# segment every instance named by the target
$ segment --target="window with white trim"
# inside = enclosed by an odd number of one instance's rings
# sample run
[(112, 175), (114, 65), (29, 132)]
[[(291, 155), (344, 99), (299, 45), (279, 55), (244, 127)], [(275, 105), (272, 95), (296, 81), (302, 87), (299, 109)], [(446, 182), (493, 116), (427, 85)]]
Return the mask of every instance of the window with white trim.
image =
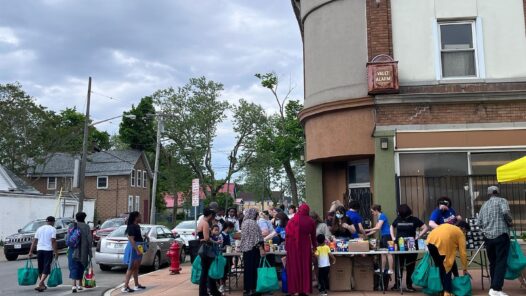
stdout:
[(108, 187), (108, 176), (98, 176), (97, 179), (97, 189), (107, 189)]
[(140, 211), (140, 196), (135, 196), (135, 200), (134, 211)]
[(55, 177), (48, 177), (47, 180), (47, 189), (50, 190), (56, 190), (57, 184), (57, 178)]
[(142, 172), (141, 170), (137, 170), (137, 187), (142, 187)]
[(450, 21), (438, 22), (438, 29), (440, 49), (441, 74), (442, 78), (474, 78), (478, 77), (477, 47), (475, 20), (467, 21)]
[(130, 185), (131, 187), (135, 187), (136, 173), (135, 169), (132, 169), (132, 171), (130, 177)]
[(131, 194), (129, 197), (128, 195), (128, 202), (127, 206), (128, 212), (129, 213), (134, 211), (134, 198)]
[(145, 171), (143, 171), (143, 188), (146, 188), (147, 186), (147, 172)]

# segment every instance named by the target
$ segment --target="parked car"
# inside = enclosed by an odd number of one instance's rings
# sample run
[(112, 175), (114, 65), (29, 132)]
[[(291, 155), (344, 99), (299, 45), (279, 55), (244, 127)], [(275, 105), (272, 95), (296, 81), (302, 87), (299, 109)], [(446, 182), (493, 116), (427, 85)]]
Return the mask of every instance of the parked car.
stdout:
[(189, 241), (197, 239), (196, 238), (196, 221), (192, 220), (187, 220), (179, 223), (176, 227), (172, 229), (172, 233), (175, 235), (179, 235), (182, 240), (184, 241), (185, 247), (188, 251), (189, 244)]
[[(39, 227), (45, 225), (47, 222), (43, 219), (37, 219), (39, 220), (34, 220), (25, 225), (23, 228), (19, 229), (17, 234), (10, 235), (5, 238), (4, 247), (4, 255), (8, 261), (13, 261), (17, 259), (19, 255), (28, 255), (30, 247), (36, 231)], [(71, 218), (57, 218), (54, 225), (57, 230), (57, 248), (62, 249), (66, 248), (65, 238), (69, 225), (76, 221)]]
[[(185, 256), (183, 249), (184, 243), (181, 239), (175, 237), (168, 228), (162, 225), (153, 225), (141, 224), (141, 233), (149, 238), (148, 247), (142, 259), (141, 266), (150, 268), (157, 271), (161, 266), (170, 262), (170, 258), (165, 255), (173, 242), (177, 241), (181, 250), (181, 256)], [(105, 237), (103, 237), (97, 245), (95, 256), (95, 263), (99, 264), (100, 270), (107, 271), (116, 266), (127, 266), (123, 262), (124, 252), (128, 239), (125, 233), (127, 226), (123, 225), (115, 230)]]
[(107, 220), (103, 223), (102, 224), (99, 229), (95, 230), (94, 234), (93, 235), (93, 241), (95, 247), (99, 241), (101, 238), (105, 237), (119, 227), (125, 224), (126, 219), (124, 218), (112, 218)]

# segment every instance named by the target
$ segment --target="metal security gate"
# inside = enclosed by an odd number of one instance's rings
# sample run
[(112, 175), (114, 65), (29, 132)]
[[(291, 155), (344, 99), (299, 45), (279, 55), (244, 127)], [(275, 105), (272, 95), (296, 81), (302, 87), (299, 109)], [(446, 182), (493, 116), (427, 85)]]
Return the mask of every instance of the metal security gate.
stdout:
[(372, 204), (372, 195), (370, 187), (363, 187), (359, 188), (349, 188), (348, 195), (347, 206), (351, 200), (357, 200), (361, 204), (359, 212), (362, 217), (363, 217), (364, 221), (364, 228), (372, 226), (371, 224), (372, 218), (370, 211)]
[(445, 176), (437, 177), (415, 176), (396, 176), (398, 188), (397, 193), (397, 200), (398, 204), (407, 204), (412, 208), (414, 216), (419, 218), (427, 223), (431, 213), (437, 206), (437, 199), (443, 196), (449, 197), (452, 201), (452, 206), (458, 214), (464, 217), (471, 217), (474, 213), (478, 213), (483, 203), (488, 199), (487, 194), (487, 187), (494, 185), (499, 186), (502, 196), (508, 200), (514, 221), (514, 228), (519, 231), (526, 231), (526, 182), (498, 184), (495, 175), (489, 175), (485, 176)]

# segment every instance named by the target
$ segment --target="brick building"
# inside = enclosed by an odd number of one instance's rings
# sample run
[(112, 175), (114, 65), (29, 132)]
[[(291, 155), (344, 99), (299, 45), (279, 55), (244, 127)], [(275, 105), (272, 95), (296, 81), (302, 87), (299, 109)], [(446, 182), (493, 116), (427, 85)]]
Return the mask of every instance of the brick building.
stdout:
[[(365, 209), (362, 214), (368, 216), (368, 206), (373, 202), (382, 204), (387, 214), (394, 217), (397, 204), (409, 202), (417, 216), (426, 221), (439, 196), (452, 197), (454, 206), (464, 217), (475, 214), (485, 198), (485, 187), (495, 184), (495, 167), (526, 155), (526, 36), (525, 28), (526, 0), (495, 1), (487, 0), (360, 0), (293, 0), (293, 6), (303, 39), (305, 108), (300, 115), (306, 134), (306, 197), (314, 209), (327, 211), (332, 200), (359, 199)], [(390, 78), (398, 79), (398, 90), (372, 92), (366, 66), (375, 58), (387, 56), (397, 62), (397, 73)], [(526, 231), (526, 184), (501, 185), (503, 193), (509, 200), (518, 226)]]
[[(85, 191), (86, 198), (96, 199), (96, 217), (101, 220), (117, 216), (121, 214), (136, 210), (142, 212), (144, 222), (149, 220), (151, 191), (150, 187), (152, 176), (152, 172), (145, 154), (137, 150), (124, 150), (120, 151), (102, 151), (89, 155), (86, 166)], [(42, 165), (37, 166), (34, 170), (27, 175), (27, 179), (31, 185), (44, 194), (54, 194), (62, 190), (63, 194), (78, 194), (78, 188), (72, 188), (76, 156), (63, 153), (57, 153), (52, 156)]]

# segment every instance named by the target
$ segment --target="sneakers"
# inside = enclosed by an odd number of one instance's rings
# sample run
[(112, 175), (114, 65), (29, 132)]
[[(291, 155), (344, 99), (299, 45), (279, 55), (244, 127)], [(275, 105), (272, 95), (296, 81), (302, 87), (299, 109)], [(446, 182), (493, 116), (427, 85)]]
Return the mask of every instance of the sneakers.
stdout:
[(77, 293), (77, 288), (78, 287), (74, 286), (72, 288), (72, 293)]
[(387, 274), (389, 275), (393, 275), (394, 274), (393, 270), (388, 270)]
[(81, 286), (77, 286), (76, 288), (78, 291), (82, 291), (83, 289), (83, 287)]
[(220, 285), (219, 289), (218, 289), (220, 293), (224, 293), (225, 292), (225, 288), (224, 285)]
[(491, 289), (490, 288), (488, 295), (491, 296), (508, 296), (508, 294), (507, 294), (502, 291), (498, 291)]
[(132, 289), (131, 289), (128, 287), (123, 287), (121, 290), (121, 292), (126, 293), (131, 293), (136, 291)]

